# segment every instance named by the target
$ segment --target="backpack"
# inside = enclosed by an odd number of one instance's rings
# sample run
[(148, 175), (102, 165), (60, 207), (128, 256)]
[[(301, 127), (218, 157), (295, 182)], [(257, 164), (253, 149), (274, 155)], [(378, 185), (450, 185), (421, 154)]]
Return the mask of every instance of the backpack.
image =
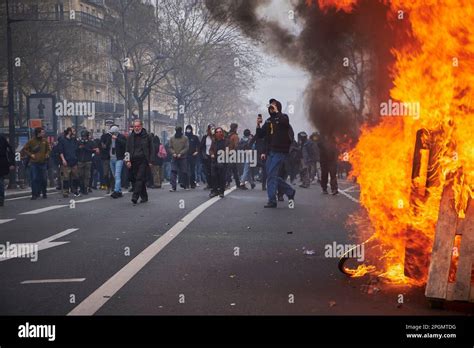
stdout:
[(164, 159), (167, 157), (167, 152), (164, 145), (162, 144), (160, 144), (158, 154), (157, 154), (159, 158)]

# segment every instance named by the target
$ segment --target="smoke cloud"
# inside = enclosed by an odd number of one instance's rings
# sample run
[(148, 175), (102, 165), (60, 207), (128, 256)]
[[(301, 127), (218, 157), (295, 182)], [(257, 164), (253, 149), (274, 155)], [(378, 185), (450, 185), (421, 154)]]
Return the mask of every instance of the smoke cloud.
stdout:
[[(394, 60), (391, 50), (406, 31), (405, 24), (401, 21), (397, 23), (389, 17), (388, 6), (382, 2), (371, 0), (360, 0), (350, 13), (330, 8), (326, 10), (321, 10), (317, 4), (309, 5), (306, 0), (296, 0), (292, 2), (296, 18), (303, 29), (296, 37), (277, 22), (258, 18), (257, 10), (268, 4), (269, 0), (205, 0), (206, 5), (216, 20), (234, 22), (246, 36), (265, 45), (273, 54), (277, 54), (288, 62), (300, 66), (311, 74), (312, 80), (306, 91), (307, 104), (309, 108), (310, 119), (322, 134), (341, 136), (346, 135), (356, 139), (362, 121), (375, 121), (375, 114), (367, 111), (375, 108), (379, 101), (388, 99), (391, 83), (390, 69)], [(367, 105), (362, 112), (355, 112), (339, 93), (334, 93), (340, 85), (345, 83), (354, 72), (343, 65), (344, 59), (349, 59), (349, 64), (353, 63), (354, 51), (363, 52), (370, 62), (370, 67), (365, 74), (361, 74), (358, 85), (366, 86), (366, 95), (371, 96), (363, 101), (371, 100), (374, 105)]]

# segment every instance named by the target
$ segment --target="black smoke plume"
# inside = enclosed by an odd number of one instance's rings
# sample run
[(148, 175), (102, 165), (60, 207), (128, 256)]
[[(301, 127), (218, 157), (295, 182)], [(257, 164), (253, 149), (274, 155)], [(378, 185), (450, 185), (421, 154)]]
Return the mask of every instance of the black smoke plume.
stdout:
[(366, 108), (374, 110), (381, 100), (387, 100), (391, 86), (391, 70), (394, 60), (391, 50), (406, 33), (406, 22), (389, 19), (389, 6), (378, 0), (360, 0), (350, 13), (331, 8), (324, 10), (320, 9), (315, 0), (313, 5), (308, 5), (306, 0), (296, 0), (292, 2), (296, 17), (303, 29), (299, 35), (295, 36), (290, 33), (277, 22), (263, 19), (257, 16), (257, 10), (270, 0), (205, 0), (206, 5), (216, 20), (233, 22), (238, 25), (244, 34), (250, 38), (266, 45), (272, 53), (276, 53), (290, 63), (300, 66), (311, 74), (312, 80), (306, 91), (307, 104), (311, 121), (321, 133), (331, 135), (357, 137), (360, 125), (364, 122), (374, 122), (376, 117), (374, 112), (363, 115), (355, 115), (335, 92), (336, 86), (347, 78), (347, 67), (343, 67), (343, 59), (351, 56), (351, 50), (356, 49), (365, 51), (371, 58), (370, 73), (362, 79), (368, 86), (368, 93), (373, 104)]

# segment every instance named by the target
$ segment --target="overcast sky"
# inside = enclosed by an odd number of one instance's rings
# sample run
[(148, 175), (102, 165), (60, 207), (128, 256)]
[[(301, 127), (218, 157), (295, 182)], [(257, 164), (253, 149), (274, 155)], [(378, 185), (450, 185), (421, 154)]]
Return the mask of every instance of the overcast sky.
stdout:
[[(265, 62), (263, 71), (264, 76), (257, 81), (256, 88), (250, 95), (253, 100), (261, 107), (260, 112), (265, 115), (268, 115), (266, 108), (268, 101), (272, 97), (282, 102), (284, 109), (290, 103), (294, 104), (294, 114), (289, 114), (291, 123), (296, 133), (302, 130), (311, 132), (315, 128), (309, 124), (303, 94), (309, 80), (309, 75), (303, 70), (296, 66), (287, 64), (285, 61), (274, 56), (275, 57), (268, 57), (268, 62)], [(261, 8), (258, 15), (272, 19), (276, 19), (282, 26), (296, 33), (300, 30), (295, 21), (289, 18), (289, 12), (292, 8), (289, 0), (273, 0), (268, 7)], [(260, 48), (262, 55), (268, 55), (264, 52), (265, 47)]]

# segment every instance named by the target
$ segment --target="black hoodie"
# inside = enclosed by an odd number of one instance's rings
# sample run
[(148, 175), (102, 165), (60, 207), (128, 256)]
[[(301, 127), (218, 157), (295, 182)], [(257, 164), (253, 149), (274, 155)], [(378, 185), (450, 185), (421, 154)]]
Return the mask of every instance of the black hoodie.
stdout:
[[(193, 157), (193, 154), (199, 150), (200, 142), (199, 138), (195, 135), (193, 134), (193, 130), (191, 126), (191, 133), (187, 133), (186, 131), (186, 135), (188, 138), (189, 142), (188, 157)], [(190, 127), (186, 128), (189, 129), (189, 128)]]
[(269, 151), (288, 154), (291, 143), (293, 141), (294, 135), (293, 130), (290, 124), (288, 115), (281, 112), (282, 106), (280, 102), (276, 101), (278, 112), (274, 114), (270, 114), (270, 116), (261, 127), (257, 127), (256, 132), (256, 137), (264, 139), (264, 145), (261, 153), (268, 154)]

